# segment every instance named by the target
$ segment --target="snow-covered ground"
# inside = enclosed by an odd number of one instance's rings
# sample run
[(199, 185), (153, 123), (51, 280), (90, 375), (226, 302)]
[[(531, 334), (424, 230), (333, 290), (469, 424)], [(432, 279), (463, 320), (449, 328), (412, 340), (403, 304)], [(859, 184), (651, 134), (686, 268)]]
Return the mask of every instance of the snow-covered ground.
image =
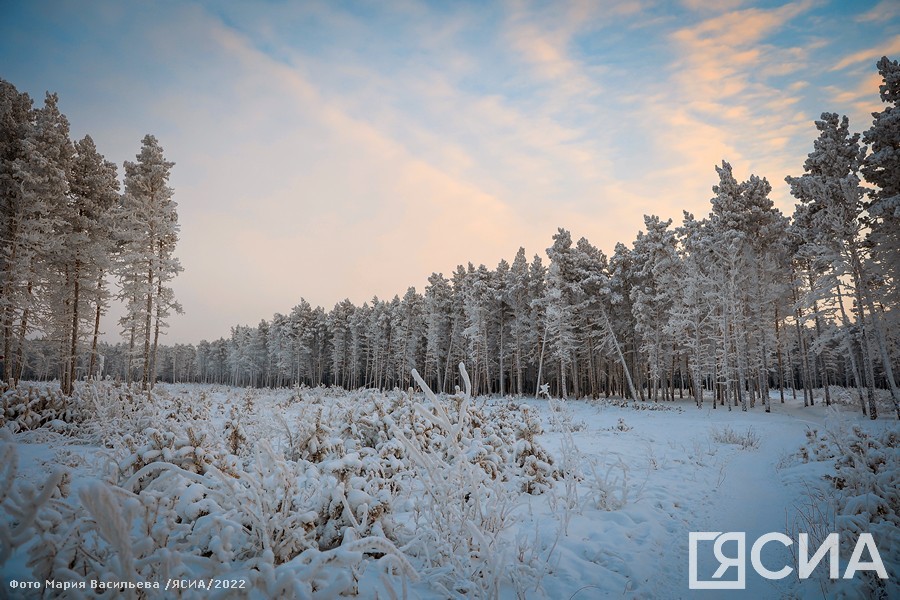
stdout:
[[(47, 392), (32, 393), (31, 421), (7, 391), (5, 427), (0, 431), (0, 544), (0, 597), (56, 596), (66, 584), (72, 598), (90, 594), (93, 581), (132, 587), (159, 584), (144, 591), (147, 597), (389, 597), (665, 598), (898, 597), (900, 465), (896, 419), (867, 420), (849, 403), (804, 408), (801, 400), (773, 401), (772, 412), (698, 408), (690, 401), (645, 403), (446, 397), (327, 389), (255, 390), (193, 385), (159, 386), (151, 399), (108, 384), (82, 387), (62, 420), (45, 416), (55, 402)], [(689, 589), (689, 532), (746, 532), (746, 590), (708, 591)], [(828, 581), (827, 557), (807, 580), (797, 578), (798, 533), (811, 533), (811, 554), (829, 531), (843, 531), (839, 573), (844, 574), (853, 546), (848, 530), (872, 531), (890, 579), (877, 583), (869, 570), (839, 582)], [(790, 548), (773, 541), (763, 546), (762, 563), (773, 572), (790, 565), (795, 571), (780, 581), (764, 579), (753, 570), (750, 553), (753, 542), (771, 531), (793, 539)], [(707, 581), (718, 566), (710, 541), (697, 544), (698, 577)], [(860, 459), (852, 466), (834, 465), (849, 454)], [(738, 544), (725, 543), (723, 554), (733, 557)], [(96, 590), (117, 598), (121, 589)], [(735, 578), (734, 566), (722, 578)]]

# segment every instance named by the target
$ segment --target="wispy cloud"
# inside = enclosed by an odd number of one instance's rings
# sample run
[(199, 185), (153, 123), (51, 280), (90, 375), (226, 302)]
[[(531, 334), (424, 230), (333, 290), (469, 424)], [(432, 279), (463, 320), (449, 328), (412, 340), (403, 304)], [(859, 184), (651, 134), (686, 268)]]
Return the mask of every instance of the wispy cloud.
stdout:
[(832, 68), (833, 71), (841, 70), (853, 65), (868, 61), (874, 63), (880, 58), (885, 55), (894, 55), (900, 53), (900, 35), (896, 35), (884, 44), (859, 51), (846, 56), (835, 64)]
[(660, 186), (665, 181), (691, 182), (682, 194), (674, 194), (669, 203), (669, 215), (678, 218), (678, 201), (685, 208), (701, 213), (707, 210), (711, 186), (716, 182), (713, 167), (723, 159), (730, 160), (738, 173), (768, 176), (775, 189), (775, 198), (784, 210), (790, 205), (780, 180), (796, 155), (790, 142), (805, 133), (807, 118), (798, 106), (802, 101), (799, 85), (787, 88), (774, 82), (773, 78), (803, 71), (809, 62), (804, 48), (779, 46), (768, 40), (793, 19), (811, 9), (812, 2), (794, 2), (774, 9), (729, 10), (730, 6), (718, 7), (725, 11), (669, 33), (673, 58), (669, 68), (669, 77), (661, 82), (643, 105), (641, 111), (654, 126), (655, 145), (661, 150), (658, 164), (663, 167), (658, 176), (650, 178)]
[(858, 16), (855, 21), (866, 23), (869, 22), (886, 22), (900, 16), (900, 4), (894, 0), (883, 0), (868, 11)]

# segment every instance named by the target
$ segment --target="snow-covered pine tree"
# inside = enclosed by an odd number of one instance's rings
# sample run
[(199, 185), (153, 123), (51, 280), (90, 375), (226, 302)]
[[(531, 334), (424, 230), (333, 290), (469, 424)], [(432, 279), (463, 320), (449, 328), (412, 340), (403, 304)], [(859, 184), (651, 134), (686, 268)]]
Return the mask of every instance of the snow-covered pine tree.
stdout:
[(272, 358), (272, 365), (274, 376), (274, 386), (279, 387), (290, 385), (292, 381), (292, 358), (289, 321), (287, 317), (280, 313), (276, 313), (271, 320), (269, 331), (269, 351)]
[(545, 309), (544, 329), (549, 351), (548, 355), (554, 362), (557, 369), (558, 393), (561, 398), (568, 398), (568, 384), (571, 378), (570, 372), (579, 340), (577, 327), (575, 321), (575, 307), (581, 295), (575, 275), (574, 252), (570, 233), (561, 227), (553, 237), (554, 244), (546, 251), (551, 262), (547, 274), (543, 302)]
[(173, 163), (164, 159), (162, 148), (154, 136), (148, 135), (142, 139), (142, 146), (136, 162), (125, 161), (125, 192), (120, 205), (115, 213), (119, 245), (119, 258), (116, 270), (121, 288), (120, 296), (127, 304), (126, 314), (120, 321), (125, 336), (130, 340), (130, 351), (133, 356), (137, 354), (139, 343), (142, 372), (141, 380), (143, 389), (152, 388), (155, 378), (156, 356), (160, 331), (167, 326), (165, 320), (173, 310), (182, 312), (168, 284), (182, 269), (174, 253), (178, 237), (177, 205), (173, 198), (173, 191), (168, 184)]
[(510, 373), (515, 382), (515, 391), (518, 396), (522, 396), (524, 392), (524, 380), (528, 357), (528, 347), (532, 345), (535, 331), (530, 316), (530, 307), (532, 299), (529, 294), (529, 273), (528, 264), (524, 248), (520, 247), (507, 274), (506, 291), (506, 299), (509, 309), (509, 341), (507, 345), (510, 350)]
[(425, 289), (423, 310), (425, 322), (425, 345), (424, 378), (429, 385), (440, 392), (445, 391), (444, 384), (444, 374), (450, 346), (452, 320), (451, 315), (452, 289), (448, 280), (440, 273), (433, 273), (428, 279), (428, 285)]
[(491, 346), (491, 352), (498, 357), (497, 369), (498, 379), (498, 391), (501, 396), (505, 396), (508, 392), (507, 381), (507, 375), (511, 362), (511, 351), (509, 343), (510, 311), (507, 285), (509, 280), (510, 264), (502, 258), (497, 267), (491, 274), (492, 283), (491, 287), (494, 291), (492, 317), (489, 324), (493, 333), (494, 342)]
[(869, 191), (870, 202), (867, 208), (868, 216), (869, 237), (873, 262), (880, 269), (885, 289), (885, 302), (895, 307), (900, 305), (900, 62), (883, 57), (876, 64), (884, 82), (879, 87), (881, 101), (887, 104), (883, 111), (873, 113), (873, 124), (862, 135), (863, 142), (869, 145), (870, 152), (863, 162), (860, 169), (867, 182), (877, 187)]
[(14, 233), (10, 239), (13, 247), (9, 252), (3, 298), (9, 309), (4, 318), (4, 336), (15, 341), (15, 347), (10, 347), (9, 354), (3, 353), (14, 366), (6, 379), (17, 382), (24, 367), (24, 346), (27, 335), (36, 327), (56, 316), (55, 311), (47, 310), (47, 303), (58, 297), (62, 283), (55, 267), (66, 251), (63, 238), (55, 234), (62, 227), (69, 188), (68, 178), (75, 150), (69, 138), (69, 122), (59, 110), (57, 95), (47, 93), (43, 107), (33, 111), (33, 121), (22, 143), (22, 155), (13, 162), (13, 177), (20, 187), (20, 193), (10, 197), (13, 202), (10, 210)]
[(528, 356), (531, 363), (536, 366), (534, 378), (531, 382), (536, 396), (543, 382), (542, 377), (542, 368), (546, 346), (546, 328), (542, 325), (545, 321), (546, 307), (543, 301), (546, 286), (547, 270), (539, 255), (535, 254), (529, 266), (528, 285), (528, 295), (530, 299), (530, 315), (532, 331), (531, 339), (532, 343)]
[[(676, 286), (681, 278), (678, 272), (680, 261), (677, 254), (675, 232), (669, 229), (672, 220), (663, 221), (657, 216), (644, 216), (646, 233), (640, 232), (633, 246), (634, 261), (638, 268), (635, 284), (631, 290), (632, 310), (635, 321), (635, 327), (650, 383), (650, 395), (657, 401), (661, 384), (670, 384), (674, 379), (674, 368), (668, 366), (675, 364), (675, 346), (668, 324), (675, 300)], [(664, 399), (669, 385), (663, 388)]]
[(644, 399), (644, 390), (642, 376), (638, 364), (639, 351), (631, 301), (631, 290), (634, 284), (636, 266), (633, 259), (633, 252), (624, 244), (620, 242), (615, 246), (613, 255), (609, 258), (608, 278), (610, 306), (608, 315), (612, 332), (619, 345), (623, 356), (621, 373), (613, 373), (616, 392), (633, 400)]
[[(671, 310), (670, 323), (675, 340), (687, 351), (695, 403), (701, 408), (703, 401), (703, 391), (708, 381), (715, 385), (715, 351), (713, 331), (717, 305), (712, 300), (712, 291), (717, 284), (712, 275), (712, 266), (707, 258), (711, 253), (707, 245), (712, 242), (707, 235), (708, 225), (705, 220), (698, 221), (692, 213), (684, 212), (683, 223), (677, 231), (683, 268), (683, 278), (679, 286), (680, 291)], [(713, 408), (718, 406), (714, 395)]]
[(352, 338), (350, 320), (356, 308), (348, 298), (334, 305), (334, 307), (327, 317), (328, 334), (331, 340), (331, 370), (333, 383), (351, 390), (351, 384), (350, 380), (351, 372), (350, 366)]
[(747, 381), (750, 406), (754, 406), (757, 399), (765, 403), (766, 409), (770, 411), (769, 398), (770, 355), (776, 344), (772, 329), (769, 325), (773, 317), (771, 306), (777, 303), (779, 295), (784, 293), (785, 289), (777, 284), (787, 270), (789, 254), (785, 243), (789, 221), (775, 206), (768, 196), (772, 188), (766, 179), (753, 175), (741, 185), (743, 203), (750, 216), (748, 220), (748, 233), (752, 258), (748, 266), (750, 278), (745, 300), (749, 318), (750, 335), (747, 346), (748, 377)]
[(98, 151), (91, 137), (87, 136), (74, 144), (75, 152), (70, 171), (68, 203), (60, 209), (60, 222), (56, 234), (60, 239), (61, 246), (53, 263), (63, 284), (55, 296), (57, 303), (53, 313), (62, 318), (57, 337), (63, 341), (60, 382), (64, 394), (72, 394), (78, 359), (78, 344), (88, 331), (92, 330), (90, 358), (87, 375), (92, 377), (95, 364), (100, 318), (108, 303), (106, 276), (110, 269), (114, 249), (110, 213), (119, 200), (119, 186), (115, 165), (105, 159)]
[(268, 387), (270, 384), (270, 368), (269, 345), (270, 328), (268, 323), (263, 319), (251, 333), (250, 346), (249, 350), (252, 376), (250, 385), (254, 387)]
[(716, 167), (720, 183), (713, 187), (712, 211), (707, 223), (714, 241), (707, 246), (715, 281), (719, 283), (713, 298), (718, 304), (719, 367), (725, 378), (726, 397), (745, 410), (759, 397), (766, 400), (768, 396), (768, 347), (774, 347), (772, 340), (767, 341), (768, 317), (764, 309), (774, 292), (769, 283), (774, 258), (769, 255), (769, 248), (784, 232), (786, 221), (768, 197), (771, 187), (765, 179), (751, 175), (748, 180), (739, 184), (733, 176), (731, 165), (724, 161), (721, 167)]
[(607, 363), (611, 361), (619, 365), (629, 393), (634, 397), (635, 391), (630, 370), (609, 316), (612, 306), (612, 296), (607, 257), (586, 239), (581, 237), (575, 245), (573, 257), (573, 270), (577, 285), (577, 302), (574, 308), (575, 316), (581, 335), (581, 342), (576, 356), (582, 368), (572, 369), (575, 373), (575, 384), (580, 379), (586, 382), (593, 396), (599, 393), (599, 380), (606, 377), (605, 371), (601, 376), (599, 360), (602, 356)]
[[(863, 133), (863, 141), (870, 145), (870, 151), (860, 168), (867, 181), (877, 187), (869, 192), (870, 202), (867, 207), (868, 242), (873, 269), (878, 275), (878, 285), (881, 298), (878, 306), (872, 306), (871, 310), (876, 311), (876, 332), (888, 381), (896, 407), (899, 395), (894, 370), (900, 360), (896, 354), (890, 356), (890, 348), (898, 349), (900, 326), (900, 257), (900, 62), (884, 57), (876, 64), (884, 82), (879, 88), (881, 100), (888, 105), (884, 110), (873, 114), (874, 120), (872, 126)], [(892, 331), (894, 339), (885, 339)]]
[(350, 335), (351, 339), (350, 346), (351, 389), (365, 385), (365, 375), (367, 362), (368, 344), (366, 336), (368, 317), (371, 311), (367, 303), (365, 303), (356, 309), (350, 319)]
[(33, 128), (32, 99), (25, 93), (21, 93), (10, 83), (0, 78), (0, 241), (0, 335), (2, 342), (0, 349), (0, 380), (15, 382), (15, 371), (12, 354), (16, 339), (14, 326), (17, 316), (29, 299), (23, 282), (27, 282), (26, 271), (31, 256), (40, 250), (41, 240), (25, 235), (39, 219), (39, 215), (29, 210), (17, 165), (26, 159), (25, 140)]
[(875, 381), (873, 356), (877, 342), (873, 339), (872, 325), (878, 314), (871, 310), (872, 302), (869, 274), (866, 270), (866, 249), (862, 233), (865, 223), (863, 212), (864, 189), (860, 184), (858, 173), (866, 150), (859, 143), (859, 134), (850, 134), (849, 120), (834, 113), (823, 113), (816, 126), (820, 133), (804, 165), (804, 174), (799, 177), (786, 177), (793, 195), (802, 203), (808, 205), (809, 235), (816, 241), (822, 260), (837, 270), (836, 277), (849, 276), (855, 302), (856, 320), (859, 327), (863, 374), (866, 380), (867, 398), (870, 418), (875, 419), (877, 415), (874, 393)]
[(490, 336), (492, 312), (495, 292), (491, 275), (487, 268), (482, 263), (476, 270), (470, 262), (464, 280), (463, 309), (465, 317), (463, 335), (467, 344), (467, 350), (472, 370), (470, 372), (474, 393), (489, 392), (495, 365), (491, 351)]
[(411, 385), (410, 372), (417, 366), (424, 336), (423, 297), (416, 292), (415, 287), (409, 287), (406, 293), (396, 306), (395, 310), (392, 315), (393, 351), (394, 372), (397, 378), (396, 383), (403, 389), (407, 389)]

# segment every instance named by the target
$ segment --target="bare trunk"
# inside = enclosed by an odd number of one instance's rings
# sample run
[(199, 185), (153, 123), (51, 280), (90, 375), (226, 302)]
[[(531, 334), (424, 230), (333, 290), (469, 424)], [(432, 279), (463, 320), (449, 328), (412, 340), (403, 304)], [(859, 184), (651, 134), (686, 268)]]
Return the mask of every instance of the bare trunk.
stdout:
[(784, 391), (784, 372), (780, 334), (778, 310), (777, 303), (775, 309), (775, 327), (777, 356), (777, 361), (779, 372), (779, 386), (780, 400), (782, 404), (785, 402)]
[(624, 375), (626, 379), (632, 398), (636, 400), (637, 396), (633, 382), (620, 346), (610, 322), (604, 307), (600, 304), (600, 309), (601, 315), (604, 319), (604, 323), (608, 331), (622, 366)]
[[(15, 359), (13, 362), (13, 374), (12, 387), (16, 387), (24, 371), (24, 362), (23, 358), (24, 350), (24, 341), (26, 336), (30, 310), (26, 306), (23, 310), (21, 319)], [(30, 298), (33, 288), (33, 282), (30, 277), (27, 286), (27, 296)]]
[(837, 287), (838, 304), (842, 315), (843, 328), (845, 335), (845, 340), (855, 383), (859, 402), (862, 414), (867, 416), (867, 410), (864, 398), (862, 392), (863, 387), (859, 369), (856, 359), (856, 353), (850, 334), (850, 322), (845, 309), (840, 283)]
[(158, 282), (157, 293), (157, 302), (154, 326), (154, 336), (150, 358), (150, 365), (149, 372), (150, 374), (149, 389), (152, 390), (156, 379), (156, 362), (158, 347), (162, 306), (161, 307), (162, 289), (161, 282)]
[[(99, 335), (99, 330), (102, 308), (102, 302), (100, 296), (102, 292), (103, 278), (103, 273), (101, 272), (98, 278), (98, 293), (91, 347), (90, 360), (88, 372), (88, 379), (94, 378), (94, 371), (96, 364), (98, 339)], [(101, 372), (97, 374), (98, 379), (103, 376)]]
[(861, 338), (860, 342), (863, 362), (863, 369), (866, 377), (869, 414), (870, 420), (875, 420), (877, 416), (877, 409), (874, 391), (874, 369), (870, 354), (869, 336), (865, 321), (863, 296), (862, 291), (863, 280), (862, 265), (855, 248), (851, 244), (849, 251), (851, 262), (858, 322), (860, 328)]
[(80, 281), (79, 281), (81, 265), (80, 260), (76, 259), (74, 264), (73, 285), (73, 300), (69, 355), (68, 360), (69, 368), (63, 391), (65, 395), (72, 395), (76, 373), (78, 331), (79, 317), (80, 289)]
[(144, 338), (143, 359), (142, 390), (148, 390), (150, 375), (150, 343), (152, 319), (154, 279), (153, 274), (153, 260), (151, 260), (148, 270), (147, 281), (147, 292), (145, 312), (145, 319), (143, 336)]
[(540, 388), (542, 384), (543, 368), (543, 360), (545, 352), (546, 340), (546, 324), (545, 329), (544, 335), (541, 342), (541, 348), (539, 357), (539, 361), (537, 379), (536, 384), (535, 397), (539, 397), (540, 392)]
[(3, 351), (1, 357), (3, 366), (2, 379), (13, 385), (14, 381), (14, 370), (12, 358), (12, 346), (14, 311), (11, 299), (14, 285), (14, 276), (13, 269), (18, 257), (18, 244), (14, 242), (18, 237), (18, 218), (12, 218), (10, 224), (8, 239), (13, 241), (10, 256), (5, 266), (7, 271), (3, 287), (2, 296), (5, 300), (5, 305), (3, 313)]

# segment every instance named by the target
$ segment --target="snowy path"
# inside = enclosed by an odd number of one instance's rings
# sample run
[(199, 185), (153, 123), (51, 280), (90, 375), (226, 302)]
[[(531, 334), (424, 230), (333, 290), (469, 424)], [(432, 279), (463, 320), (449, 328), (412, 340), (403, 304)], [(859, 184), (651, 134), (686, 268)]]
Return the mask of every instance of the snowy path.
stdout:
[[(794, 523), (796, 507), (804, 502), (805, 479), (792, 477), (777, 469), (780, 462), (804, 443), (807, 426), (820, 427), (824, 420), (821, 408), (803, 411), (785, 405), (773, 406), (774, 414), (765, 414), (760, 407), (747, 412), (703, 409), (681, 404), (683, 411), (643, 411), (570, 402), (574, 422), (588, 425), (573, 436), (584, 457), (600, 457), (608, 464), (621, 458), (631, 467), (633, 501), (616, 511), (596, 511), (586, 507), (574, 521), (585, 534), (571, 536), (561, 542), (561, 570), (556, 581), (571, 579), (571, 583), (554, 589), (567, 597), (587, 584), (577, 597), (683, 598), (779, 598), (798, 591), (793, 576), (781, 581), (768, 581), (755, 573), (750, 564), (750, 548), (758, 537), (769, 532), (785, 533)], [(692, 531), (746, 532), (746, 590), (689, 590), (688, 533)], [(772, 542), (763, 548), (763, 564), (772, 571), (795, 564), (790, 549)], [(728, 427), (741, 436), (750, 430), (760, 438), (758, 448), (747, 448), (713, 441), (713, 433)], [(719, 564), (712, 555), (712, 542), (699, 546), (699, 575), (708, 580)], [(556, 451), (559, 435), (547, 431), (548, 445)], [(736, 543), (725, 544), (725, 556), (735, 555)], [(726, 581), (737, 577), (733, 567), (722, 576)], [(616, 431), (618, 420), (623, 419), (630, 430)], [(821, 594), (804, 586), (802, 596)], [(601, 567), (593, 570), (584, 560)]]
[[(775, 468), (779, 457), (778, 450), (784, 440), (791, 439), (795, 449), (802, 441), (802, 435), (798, 436), (795, 430), (778, 431), (779, 436), (762, 441), (758, 450), (731, 450), (732, 454), (721, 477), (721, 483), (711, 496), (711, 502), (704, 511), (699, 511), (693, 525), (697, 530), (727, 532), (744, 532), (746, 536), (745, 552), (746, 586), (745, 590), (713, 591), (696, 591), (697, 597), (721, 597), (726, 594), (730, 598), (754, 598), (781, 597), (786, 591), (782, 582), (767, 580), (757, 574), (750, 566), (750, 549), (754, 541), (763, 535), (772, 532), (785, 533), (787, 520), (794, 511), (796, 491), (786, 488)], [(774, 542), (765, 546), (762, 564), (774, 571), (794, 562), (788, 549)], [(713, 543), (699, 546), (698, 557), (700, 579), (708, 579), (719, 565), (709, 551)], [(724, 547), (725, 556), (735, 556), (737, 543), (730, 543)], [(731, 568), (722, 576), (723, 580), (736, 578), (736, 568)]]

